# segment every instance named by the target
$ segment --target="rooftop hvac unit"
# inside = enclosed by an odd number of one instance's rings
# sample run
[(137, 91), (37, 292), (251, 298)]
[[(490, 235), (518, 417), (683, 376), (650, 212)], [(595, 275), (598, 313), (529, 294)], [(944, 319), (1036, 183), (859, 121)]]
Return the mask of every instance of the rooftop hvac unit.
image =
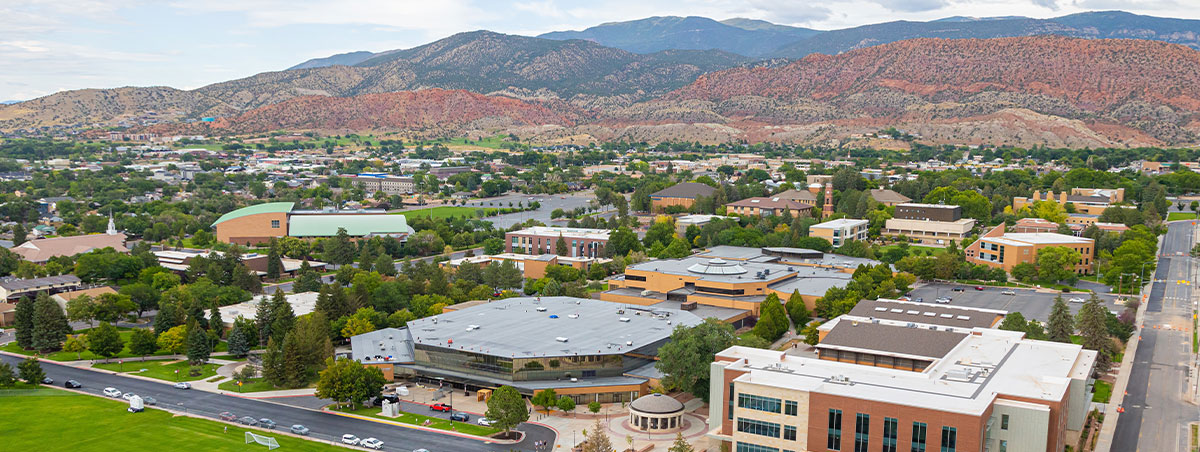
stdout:
[(573, 377), (569, 380), (572, 382), (578, 382), (578, 378), (574, 377)]
[(625, 322), (627, 323), (631, 321), (631, 319), (626, 317), (622, 317), (618, 320), (621, 322)]
[(559, 342), (565, 343), (568, 342), (568, 338), (566, 337), (556, 337), (555, 340)]
[(619, 315), (624, 314), (625, 312), (625, 310), (623, 309), (619, 309), (615, 312)]
[(576, 319), (580, 317), (579, 316), (578, 314), (569, 314), (568, 317), (572, 319)]
[[(537, 307), (536, 310), (538, 312), (543, 312), (547, 311), (547, 308), (545, 307)], [(436, 323), (436, 318), (435, 321)]]
[(626, 346), (632, 346), (633, 344), (633, 342), (631, 341), (627, 341), (626, 344)]

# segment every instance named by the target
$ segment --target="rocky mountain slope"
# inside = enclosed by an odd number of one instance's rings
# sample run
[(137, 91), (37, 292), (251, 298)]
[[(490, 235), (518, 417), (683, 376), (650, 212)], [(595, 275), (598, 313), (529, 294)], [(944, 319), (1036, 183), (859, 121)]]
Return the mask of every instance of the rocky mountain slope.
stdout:
[(579, 31), (559, 31), (542, 34), (537, 37), (558, 40), (582, 39), (637, 53), (650, 53), (670, 49), (689, 49), (700, 50), (715, 49), (753, 57), (767, 56), (783, 45), (820, 33), (816, 30), (778, 25), (763, 21), (744, 19), (732, 19), (720, 22), (708, 18), (691, 16), (687, 17), (665, 16), (622, 22), (605, 23)]

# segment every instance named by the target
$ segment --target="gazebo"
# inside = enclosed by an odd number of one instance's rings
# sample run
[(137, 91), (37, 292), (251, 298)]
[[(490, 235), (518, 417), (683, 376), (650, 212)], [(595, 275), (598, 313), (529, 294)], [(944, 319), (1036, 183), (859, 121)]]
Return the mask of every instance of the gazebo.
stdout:
[(630, 422), (633, 427), (642, 431), (665, 432), (676, 431), (682, 427), (682, 416), (684, 412), (684, 404), (671, 397), (655, 393), (637, 398), (630, 405)]

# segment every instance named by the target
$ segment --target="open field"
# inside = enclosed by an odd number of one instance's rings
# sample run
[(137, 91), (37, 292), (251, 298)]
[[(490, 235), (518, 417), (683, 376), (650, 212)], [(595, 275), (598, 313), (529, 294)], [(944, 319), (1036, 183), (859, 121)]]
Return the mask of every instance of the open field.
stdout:
[[(180, 416), (154, 409), (134, 414), (126, 412), (127, 403), (47, 388), (30, 391), (0, 391), (0, 414), (6, 421), (0, 424), (0, 436), (3, 440), (5, 450), (72, 451), (146, 450), (183, 450), (224, 451), (267, 450), (262, 446), (244, 444), (244, 433), (247, 429), (214, 421)], [(251, 431), (276, 438), (283, 451), (331, 451), (344, 449), (334, 446), (256, 430)]]
[[(481, 426), (474, 423), (478, 418), (472, 414), (469, 422), (453, 422), (445, 419), (404, 412), (399, 417), (393, 418), (379, 415), (381, 408), (371, 407), (354, 409), (344, 408), (336, 411), (386, 420), (416, 425), (422, 425), (426, 427), (444, 430), (449, 430), (477, 436), (489, 436), (500, 431), (494, 428)], [(423, 424), (428, 421), (428, 425)]]
[[(203, 372), (198, 376), (189, 376), (190, 367), (186, 360), (163, 360), (131, 361), (127, 360), (123, 364), (114, 362), (96, 364), (92, 367), (113, 371), (121, 372), (168, 381), (194, 381), (208, 378), (216, 375), (216, 369), (221, 366), (217, 364), (206, 364), (202, 366)], [(145, 368), (145, 371), (138, 371)]]

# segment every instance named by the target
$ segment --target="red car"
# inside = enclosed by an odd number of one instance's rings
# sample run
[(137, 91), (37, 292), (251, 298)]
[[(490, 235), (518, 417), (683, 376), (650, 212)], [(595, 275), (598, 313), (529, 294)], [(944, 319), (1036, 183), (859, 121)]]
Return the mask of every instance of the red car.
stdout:
[(975, 290), (979, 291), (983, 291), (985, 290), (983, 286), (975, 286)]
[(448, 412), (452, 411), (452, 406), (442, 403), (437, 403), (439, 404), (430, 405), (430, 410), (433, 411)]
[(237, 419), (237, 417), (231, 413), (229, 412), (223, 412), (219, 414), (219, 418), (222, 420), (227, 421), (233, 421)]

